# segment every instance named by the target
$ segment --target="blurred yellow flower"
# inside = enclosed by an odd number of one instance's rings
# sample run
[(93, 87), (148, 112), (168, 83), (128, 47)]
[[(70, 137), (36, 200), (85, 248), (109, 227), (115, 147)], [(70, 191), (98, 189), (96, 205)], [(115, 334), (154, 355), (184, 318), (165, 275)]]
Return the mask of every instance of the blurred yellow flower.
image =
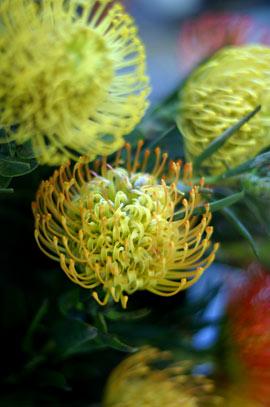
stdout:
[[(110, 298), (126, 307), (128, 296), (138, 290), (146, 290), (162, 296), (171, 296), (195, 283), (214, 259), (218, 245), (211, 246), (211, 237), (213, 229), (209, 224), (211, 217), (209, 206), (205, 206), (205, 213), (200, 217), (193, 214), (195, 207), (202, 202), (198, 186), (192, 187), (187, 199), (177, 188), (181, 164), (170, 162), (167, 185), (164, 179), (160, 181), (167, 159), (167, 154), (161, 155), (159, 147), (155, 151), (155, 164), (149, 173), (146, 168), (152, 155), (149, 150), (141, 153), (143, 143), (139, 141), (134, 160), (131, 160), (131, 148), (128, 144), (125, 151), (119, 151), (113, 164), (108, 165), (105, 158), (96, 161), (92, 170), (81, 158), (72, 171), (69, 163), (63, 166), (47, 181), (41, 183), (33, 208), (35, 219), (35, 238), (42, 251), (54, 260), (59, 261), (63, 270), (72, 281), (83, 287), (91, 289), (101, 286), (104, 294), (102, 300), (95, 290), (92, 296), (102, 305), (106, 304)], [(187, 163), (182, 171), (185, 182), (191, 174), (191, 167)], [(173, 219), (177, 207), (180, 219)], [(206, 257), (202, 257), (209, 248), (210, 250)]]
[(266, 407), (267, 405), (263, 403), (258, 402), (250, 398), (247, 393), (247, 389), (240, 383), (237, 383), (237, 385), (232, 385), (223, 392), (222, 396), (224, 399), (224, 405), (230, 407)]
[(123, 145), (123, 135), (128, 134), (141, 119), (147, 106), (148, 79), (145, 75), (145, 50), (137, 35), (137, 30), (131, 17), (126, 14), (122, 6), (109, 0), (44, 0), (40, 2), (32, 0), (2, 0), (0, 4), (0, 37), (1, 53), (0, 76), (0, 100), (1, 120), (0, 125), (4, 134), (0, 140), (1, 144), (14, 140), (20, 144), (30, 139), (39, 162), (53, 165), (65, 162), (68, 157), (76, 159), (83, 153), (93, 159), (99, 154), (107, 155), (115, 151)]
[[(195, 376), (190, 373), (191, 364), (185, 361), (180, 363), (172, 364), (171, 356), (169, 352), (163, 352), (153, 348), (146, 348), (127, 358), (114, 369), (110, 376), (106, 386), (103, 402), (103, 407), (136, 407), (140, 406), (145, 407), (176, 407), (181, 406), (185, 407), (212, 406), (220, 405), (222, 399), (213, 395), (213, 385), (211, 381), (203, 376)], [(158, 368), (157, 363), (163, 366)]]
[(261, 111), (232, 136), (221, 148), (210, 157), (203, 162), (205, 170), (213, 174), (220, 174), (229, 168), (234, 167), (253, 157), (264, 148), (270, 145), (270, 48), (265, 46), (250, 45), (239, 47), (227, 47), (218, 52), (205, 63), (197, 68), (187, 80), (180, 94), (180, 112), (177, 120), (179, 128), (184, 138), (186, 152), (188, 159), (192, 160), (202, 153), (204, 149), (227, 129), (253, 110), (258, 105), (262, 106)]

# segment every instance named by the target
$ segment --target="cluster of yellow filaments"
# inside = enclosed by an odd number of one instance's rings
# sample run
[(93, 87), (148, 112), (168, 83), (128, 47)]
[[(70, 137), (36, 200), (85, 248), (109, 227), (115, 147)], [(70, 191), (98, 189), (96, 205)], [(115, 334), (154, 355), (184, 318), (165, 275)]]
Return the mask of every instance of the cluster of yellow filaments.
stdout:
[[(113, 164), (109, 166), (105, 157), (95, 161), (91, 170), (83, 158), (71, 169), (69, 163), (56, 170), (49, 180), (41, 183), (33, 208), (35, 219), (35, 238), (42, 251), (54, 260), (59, 261), (63, 270), (72, 281), (83, 287), (91, 289), (101, 286), (104, 294), (102, 300), (95, 289), (92, 296), (103, 306), (112, 297), (115, 302), (121, 301), (122, 306), (126, 308), (128, 296), (138, 290), (146, 290), (162, 296), (171, 296), (195, 283), (214, 259), (218, 245), (211, 246), (212, 228), (209, 224), (211, 217), (209, 206), (205, 205), (205, 213), (201, 216), (193, 215), (194, 209), (201, 203), (200, 186), (191, 187), (187, 198), (178, 186), (181, 169), (181, 163), (170, 162), (167, 177), (167, 183), (160, 177), (166, 165), (167, 154), (162, 154), (158, 147), (153, 155), (148, 149), (142, 152), (143, 142), (138, 143), (134, 160), (131, 159), (131, 146), (126, 144), (126, 149), (118, 152)], [(183, 168), (183, 181), (187, 183), (191, 173), (191, 166), (187, 164)], [(153, 169), (148, 173), (147, 168), (154, 157)], [(181, 219), (175, 220), (175, 209)], [(209, 249), (209, 253), (204, 257), (205, 252)]]
[(172, 358), (169, 352), (161, 351), (154, 348), (146, 348), (133, 355), (128, 357), (116, 367), (110, 376), (105, 389), (103, 404), (104, 407), (135, 407), (139, 406), (146, 407), (173, 407), (182, 406), (186, 407), (211, 406), (216, 406), (222, 403), (222, 399), (213, 395), (213, 384), (210, 380), (203, 376), (195, 375), (190, 374), (191, 364), (185, 360), (180, 363), (172, 363)]
[(187, 157), (191, 161), (198, 156), (219, 136), (227, 129), (235, 124), (261, 104), (261, 111), (227, 140), (225, 144), (203, 163), (205, 171), (214, 174), (219, 174), (246, 161), (253, 157), (263, 149), (270, 145), (270, 48), (265, 46), (248, 45), (241, 47), (227, 47), (218, 52), (211, 58), (196, 69), (188, 78), (180, 94), (180, 110), (178, 120), (178, 125), (183, 135)]
[(122, 6), (109, 0), (45, 0), (41, 1), (29, 0), (2, 0), (0, 4), (0, 102), (2, 135), (0, 142), (5, 143), (13, 140), (20, 144), (31, 140), (33, 148), (39, 162), (52, 165), (61, 164), (69, 158), (77, 159), (80, 154), (88, 155), (92, 160), (98, 155), (107, 155), (115, 151), (123, 145), (123, 136), (129, 133), (139, 121), (147, 108), (148, 79), (145, 75), (145, 49), (137, 35), (137, 30), (131, 17), (126, 14)]

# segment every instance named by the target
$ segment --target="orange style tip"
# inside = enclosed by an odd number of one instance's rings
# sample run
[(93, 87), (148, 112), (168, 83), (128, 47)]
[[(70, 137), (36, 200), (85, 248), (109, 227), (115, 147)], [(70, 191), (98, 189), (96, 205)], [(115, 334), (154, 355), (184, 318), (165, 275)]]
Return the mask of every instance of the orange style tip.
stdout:
[(213, 227), (212, 226), (208, 226), (206, 229), (206, 233), (209, 235), (211, 235), (213, 232)]
[(206, 178), (202, 177), (199, 182), (200, 186), (203, 187), (205, 183), (205, 179)]
[(131, 144), (129, 143), (127, 143), (126, 142), (125, 147), (127, 150), (131, 150)]
[(160, 152), (160, 147), (156, 147), (154, 151), (157, 156)]
[(140, 149), (144, 144), (144, 140), (142, 139), (140, 139), (137, 144)]
[(214, 244), (214, 250), (215, 252), (219, 249), (220, 245), (220, 243), (218, 242)]
[(147, 158), (150, 154), (150, 150), (148, 149), (146, 149), (144, 154)]
[(184, 170), (188, 171), (192, 169), (192, 163), (190, 162), (186, 163), (184, 165)]

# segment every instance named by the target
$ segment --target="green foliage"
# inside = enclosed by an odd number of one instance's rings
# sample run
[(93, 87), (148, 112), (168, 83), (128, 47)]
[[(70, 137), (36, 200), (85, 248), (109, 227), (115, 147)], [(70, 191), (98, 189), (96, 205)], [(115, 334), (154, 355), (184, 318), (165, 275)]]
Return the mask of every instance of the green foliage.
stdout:
[(25, 145), (17, 146), (13, 143), (6, 145), (0, 145), (0, 194), (12, 193), (14, 189), (10, 188), (6, 188), (10, 185), (13, 177), (18, 177), (23, 176), (30, 173), (36, 169), (38, 165), (35, 160), (34, 155), (32, 151), (31, 147), (28, 142)]

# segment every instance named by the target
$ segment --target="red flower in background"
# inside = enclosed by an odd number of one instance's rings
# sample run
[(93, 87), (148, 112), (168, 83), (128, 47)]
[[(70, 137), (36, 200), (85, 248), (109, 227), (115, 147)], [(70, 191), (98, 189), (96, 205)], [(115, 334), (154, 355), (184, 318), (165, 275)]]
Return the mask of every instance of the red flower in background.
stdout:
[(227, 45), (239, 45), (252, 42), (266, 44), (270, 44), (270, 29), (254, 21), (250, 16), (231, 13), (208, 12), (196, 18), (186, 21), (182, 26), (179, 41), (179, 46), (181, 62), (181, 69), (184, 74), (189, 71), (199, 63), (214, 53), (219, 49)]
[(268, 274), (257, 264), (251, 276), (245, 284), (233, 294), (228, 310), (230, 333), (235, 349), (237, 359), (241, 362), (245, 372), (245, 376), (246, 385), (251, 397), (260, 402), (265, 406), (270, 406), (270, 274)]

